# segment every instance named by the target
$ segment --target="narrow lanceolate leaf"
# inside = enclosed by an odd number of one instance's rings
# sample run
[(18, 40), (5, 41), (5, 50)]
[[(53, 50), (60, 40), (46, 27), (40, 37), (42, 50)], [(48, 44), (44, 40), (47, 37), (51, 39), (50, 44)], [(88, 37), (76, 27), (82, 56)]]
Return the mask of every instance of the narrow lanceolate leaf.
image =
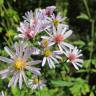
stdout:
[(82, 19), (89, 20), (91, 18), (87, 17), (89, 16), (84, 13), (81, 13), (80, 16), (77, 16), (77, 19)]
[(52, 79), (51, 83), (56, 86), (72, 86), (74, 84), (71, 82), (69, 82), (61, 80), (55, 80), (57, 81), (53, 80)]

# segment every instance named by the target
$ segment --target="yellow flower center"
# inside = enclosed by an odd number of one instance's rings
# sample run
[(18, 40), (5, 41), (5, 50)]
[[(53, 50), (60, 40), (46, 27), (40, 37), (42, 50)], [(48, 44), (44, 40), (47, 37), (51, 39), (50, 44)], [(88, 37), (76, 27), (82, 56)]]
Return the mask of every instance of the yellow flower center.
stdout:
[(35, 84), (38, 84), (42, 81), (37, 77), (36, 76), (33, 80), (34, 85)]
[(44, 51), (44, 55), (47, 57), (51, 55), (52, 54), (51, 50), (47, 49)]
[(24, 69), (25, 65), (26, 67), (26, 62), (23, 60), (19, 58), (15, 60), (15, 65), (14, 65), (16, 70), (20, 70)]
[(54, 21), (53, 19), (53, 24), (56, 26), (60, 23), (59, 20), (55, 19)]
[(43, 47), (47, 47), (48, 45), (48, 40), (47, 39), (43, 39), (41, 42), (41, 46)]

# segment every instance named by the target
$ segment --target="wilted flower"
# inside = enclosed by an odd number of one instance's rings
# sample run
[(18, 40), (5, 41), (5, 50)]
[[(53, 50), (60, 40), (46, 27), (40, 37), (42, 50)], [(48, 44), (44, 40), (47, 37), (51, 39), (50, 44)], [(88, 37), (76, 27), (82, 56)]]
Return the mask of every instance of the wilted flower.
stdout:
[(53, 43), (58, 45), (59, 48), (62, 52), (66, 47), (69, 48), (73, 48), (73, 45), (70, 44), (65, 42), (64, 40), (68, 38), (72, 33), (72, 30), (68, 30), (65, 26), (63, 29), (63, 26), (59, 25), (58, 24), (57, 29), (54, 27), (53, 26), (53, 30), (52, 35), (50, 32), (46, 32), (50, 35), (48, 36), (42, 36), (42, 38), (51, 40), (50, 45), (52, 43), (53, 45)]
[(65, 54), (66, 55), (68, 59), (67, 62), (68, 62), (72, 63), (74, 67), (78, 70), (79, 70), (78, 66), (81, 67), (83, 66), (81, 65), (83, 62), (83, 60), (79, 58), (84, 54), (81, 54), (81, 50), (77, 49), (77, 47), (74, 47), (74, 49), (68, 49), (70, 50), (66, 49)]
[(9, 75), (13, 75), (12, 78), (9, 83), (8, 86), (9, 88), (13, 83), (15, 87), (18, 81), (19, 83), (19, 88), (23, 87), (22, 86), (23, 79), (26, 84), (26, 80), (27, 78), (25, 74), (25, 71), (29, 71), (36, 75), (40, 75), (40, 68), (37, 68), (33, 66), (37, 64), (38, 64), (42, 61), (38, 60), (35, 61), (31, 60), (33, 61), (28, 61), (29, 57), (30, 59), (31, 53), (32, 53), (30, 48), (25, 44), (21, 42), (20, 44), (16, 43), (14, 45), (14, 50), (16, 51), (12, 51), (7, 47), (5, 47), (5, 51), (9, 54), (10, 58), (11, 59), (4, 57), (0, 56), (0, 60), (9, 64), (11, 64), (11, 66), (6, 69), (2, 71), (0, 71), (0, 73), (2, 77), (3, 80), (5, 78)]
[(32, 79), (31, 78), (28, 82), (28, 86), (31, 88), (33, 89), (31, 90), (40, 89), (41, 89), (45, 87), (46, 85), (45, 84), (45, 80), (37, 76), (33, 76)]

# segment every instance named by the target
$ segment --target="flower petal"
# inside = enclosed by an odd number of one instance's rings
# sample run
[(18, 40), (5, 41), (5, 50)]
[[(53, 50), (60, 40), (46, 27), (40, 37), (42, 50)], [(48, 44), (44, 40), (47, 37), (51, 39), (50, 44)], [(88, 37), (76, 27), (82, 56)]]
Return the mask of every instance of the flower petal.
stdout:
[(13, 63), (15, 62), (11, 59), (9, 59), (5, 57), (0, 56), (0, 60), (4, 62), (12, 64)]
[(67, 31), (64, 35), (64, 39), (68, 38), (72, 33), (72, 30)]
[(46, 61), (46, 57), (44, 57), (42, 63), (42, 67), (45, 65)]

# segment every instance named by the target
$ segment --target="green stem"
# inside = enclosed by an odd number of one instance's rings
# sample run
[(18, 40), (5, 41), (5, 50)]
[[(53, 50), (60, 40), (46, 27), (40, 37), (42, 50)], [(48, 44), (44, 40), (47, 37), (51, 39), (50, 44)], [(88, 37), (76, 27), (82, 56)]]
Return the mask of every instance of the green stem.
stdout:
[(90, 10), (89, 9), (88, 4), (86, 0), (83, 0), (87, 13), (90, 18), (91, 18)]
[(41, 8), (42, 1), (40, 0), (39, 1), (38, 7)]
[(95, 21), (93, 20), (91, 20), (91, 43), (92, 43), (91, 47), (90, 58), (90, 63), (92, 59), (93, 50), (94, 42), (94, 25)]

